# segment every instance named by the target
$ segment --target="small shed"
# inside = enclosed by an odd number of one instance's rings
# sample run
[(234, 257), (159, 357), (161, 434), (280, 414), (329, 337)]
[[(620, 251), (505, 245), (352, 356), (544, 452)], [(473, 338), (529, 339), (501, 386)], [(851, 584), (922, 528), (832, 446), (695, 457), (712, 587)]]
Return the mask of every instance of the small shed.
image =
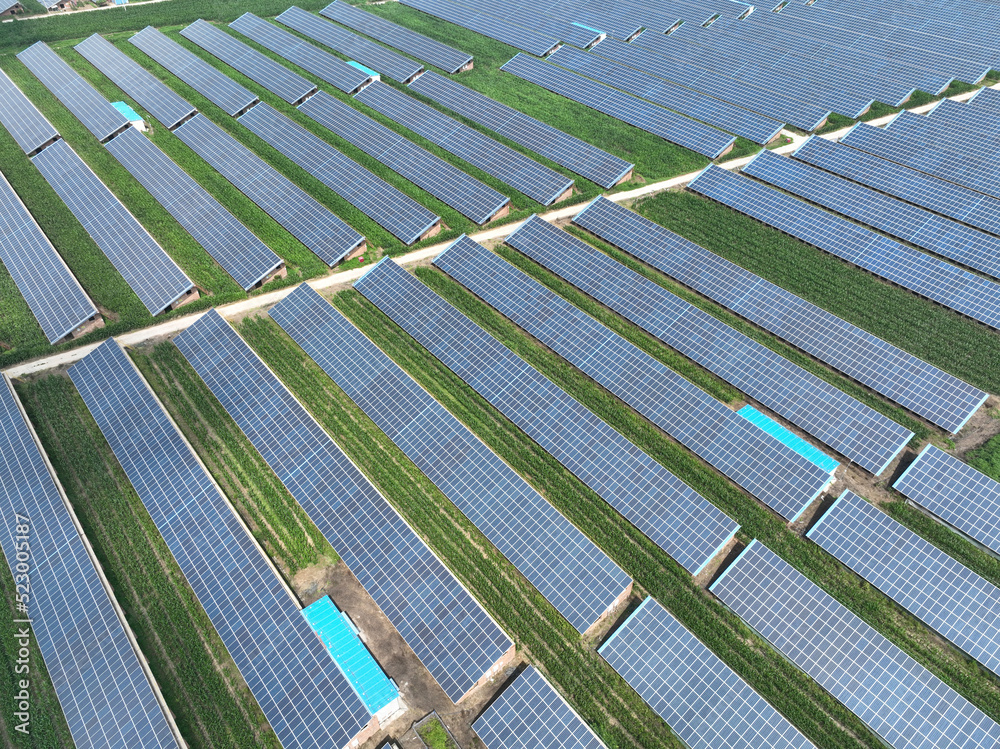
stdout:
[(16, 13), (23, 11), (23, 7), (21, 3), (16, 1), (12, 2), (9, 0), (0, 0), (0, 16), (10, 16)]
[(142, 117), (132, 109), (129, 105), (120, 101), (111, 103), (122, 115), (126, 117), (131, 125), (140, 131), (144, 133), (147, 129), (146, 125)]

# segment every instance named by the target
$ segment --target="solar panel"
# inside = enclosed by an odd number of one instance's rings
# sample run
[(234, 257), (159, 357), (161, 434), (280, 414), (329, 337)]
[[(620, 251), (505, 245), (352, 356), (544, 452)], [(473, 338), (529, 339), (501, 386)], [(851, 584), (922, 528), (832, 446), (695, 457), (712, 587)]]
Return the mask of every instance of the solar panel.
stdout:
[(920, 206), (1000, 236), (1000, 200), (877, 157), (873, 155), (821, 138), (812, 137), (793, 154), (795, 158)]
[(471, 725), (488, 749), (604, 749), (605, 745), (600, 740), (535, 667), (529, 665)]
[(230, 27), (270, 50), (346, 93), (352, 94), (368, 83), (372, 78), (368, 74), (348, 64), (339, 58), (315, 46), (288, 32), (249, 13), (245, 14), (231, 23)]
[[(886, 127), (886, 129), (914, 143), (925, 145), (936, 150), (952, 154), (960, 161), (989, 161), (988, 154), (1000, 147), (1000, 136), (992, 132), (958, 126), (924, 115), (919, 115), (905, 110), (895, 116)], [(952, 140), (960, 140), (962, 144), (957, 144)]]
[(846, 490), (808, 532), (807, 536), (905, 609), (995, 673), (1000, 673), (1000, 590), (851, 491)]
[(160, 314), (195, 288), (191, 281), (118, 199), (80, 158), (65, 141), (60, 140), (39, 152), (32, 160), (41, 173), (140, 299), (151, 315)]
[(1000, 110), (1000, 91), (987, 87), (983, 87), (968, 101), (969, 105), (979, 108), (983, 110), (996, 112)]
[(993, 136), (1000, 136), (1000, 124), (997, 120), (995, 114), (969, 104), (943, 98), (928, 115), (932, 122), (942, 122), (964, 129), (979, 132)]
[(942, 217), (923, 209), (897, 200), (797, 161), (762, 150), (742, 171), (746, 174), (921, 248), (997, 278), (1000, 274), (1000, 239)]
[(24, 152), (30, 155), (51, 141), (60, 137), (51, 124), (1, 69), (0, 72), (0, 122), (10, 133)]
[(49, 343), (57, 343), (99, 313), (72, 273), (28, 211), (7, 180), (0, 173), (0, 258), (39, 324)]
[(254, 287), (282, 265), (283, 261), (153, 143), (133, 127), (107, 143), (106, 148), (194, 238), (245, 291)]
[(0, 384), (0, 468), (0, 495), (5, 523), (0, 543), (14, 579), (26, 578), (17, 572), (17, 561), (30, 546), (30, 585), (27, 617), (31, 616), (32, 630), (76, 747), (178, 747), (170, 727), (111, 601), (74, 518), (49, 471), (7, 377)]
[(405, 194), (359, 165), (315, 135), (266, 104), (261, 102), (239, 118), (241, 123), (395, 236), (405, 244), (409, 245), (419, 240), (439, 223), (439, 217)]
[(697, 120), (702, 121), (760, 144), (767, 144), (780, 133), (783, 124), (779, 121), (759, 115), (696, 91), (618, 64), (594, 54), (585, 53), (570, 47), (563, 47), (549, 57), (550, 61), (574, 72), (581, 74)]
[(990, 549), (995, 553), (1000, 553), (1000, 483), (934, 446), (928, 445), (892, 486), (911, 501)]
[(299, 103), (316, 90), (316, 86), (312, 83), (208, 22), (199, 19), (180, 31), (181, 35), (198, 45), (223, 62), (291, 104)]
[(593, 543), (417, 383), (316, 292), (304, 284), (268, 312), (272, 317), (434, 484), (448, 497), (545, 598), (581, 633), (586, 632), (615, 602), (631, 584), (630, 578)]
[(410, 58), (405, 57), (293, 5), (275, 18), (276, 21), (380, 73), (404, 84), (409, 82), (423, 71), (423, 66)]
[(111, 338), (68, 370), (71, 378), (211, 622), (281, 744), (286, 747), (345, 746), (369, 720), (367, 709), (302, 615), (295, 601), (232, 508), (118, 343)]
[(761, 636), (853, 712), (894, 749), (916, 749), (926, 747), (966, 749), (995, 747), (1000, 740), (1000, 726), (769, 549), (754, 539), (709, 589)]
[(176, 130), (177, 135), (189, 146), (242, 192), (331, 267), (364, 242), (363, 237), (298, 187), (200, 113)]
[(696, 574), (733, 538), (738, 525), (516, 355), (392, 261), (384, 258), (355, 283), (356, 288), (529, 436), (687, 570)]
[(172, 129), (197, 111), (194, 107), (107, 40), (96, 33), (74, 47), (78, 52), (168, 129)]
[(251, 106), (258, 100), (257, 96), (200, 58), (153, 27), (148, 26), (131, 37), (129, 41), (148, 56), (218, 106), (231, 116), (235, 116)]
[(575, 223), (623, 250), (887, 397), (953, 433), (960, 429), (985, 401), (986, 393), (851, 324), (607, 199), (599, 197), (573, 219)]
[(465, 69), (472, 64), (473, 56), (453, 48), (438, 41), (391, 22), (346, 2), (335, 1), (320, 11), (320, 14), (345, 26), (395, 48), (417, 59), (442, 69), (448, 73), (453, 74)]
[[(506, 242), (635, 324), (838, 451), (875, 475), (879, 475), (907, 444), (913, 433), (695, 306), (536, 216), (507, 238)], [(494, 294), (514, 295), (514, 288), (527, 286), (527, 278), (507, 282), (517, 286), (500, 291), (501, 287), (477, 276), (475, 292), (491, 302)], [(479, 288), (488, 284), (494, 289), (492, 295)]]
[(687, 746), (702, 749), (807, 749), (814, 746), (785, 718), (653, 598), (647, 597), (597, 651), (608, 663), (672, 729)]
[(502, 66), (501, 70), (650, 133), (712, 159), (718, 158), (731, 150), (736, 138), (732, 136), (602, 84), (592, 81), (543, 61), (519, 54)]
[(175, 339), (177, 346), (315, 524), (448, 696), (456, 702), (513, 646), (509, 638), (277, 378), (214, 309)]
[(607, 189), (612, 188), (631, 173), (634, 165), (580, 140), (432, 71), (428, 71), (413, 82), (410, 88), (461, 115), (551, 160)]
[(573, 186), (573, 180), (538, 163), (517, 151), (492, 139), (425, 104), (377, 80), (354, 97), (359, 101), (519, 191), (543, 205), (549, 205), (561, 198)]
[(687, 187), (819, 248), (887, 280), (992, 327), (1000, 329), (1000, 286), (981, 277), (877, 234), (872, 231), (746, 178), (731, 173), (719, 167), (711, 166)]
[(526, 52), (540, 56), (544, 56), (559, 44), (556, 37), (519, 26), (513, 25), (484, 12), (477, 12), (469, 8), (440, 0), (401, 0), (402, 4), (463, 27)]
[(104, 98), (54, 51), (43, 42), (39, 41), (16, 55), (17, 57), (56, 98), (99, 140), (104, 141), (129, 126), (128, 120)]
[[(524, 3), (517, 0), (493, 0), (487, 7), (487, 12), (497, 21), (519, 29), (528, 29), (556, 39), (564, 43), (586, 49), (604, 37), (604, 33), (598, 30), (582, 24), (571, 23), (564, 17), (544, 12), (534, 4)], [(448, 4), (462, 7), (468, 12), (474, 12), (482, 6), (476, 6), (468, 0), (445, 0)]]
[(325, 92), (321, 91), (299, 106), (299, 110), (335, 134), (351, 143), (383, 164), (478, 224), (486, 223), (511, 202), (509, 198), (461, 171), (456, 167), (413, 143), (389, 128), (363, 114), (353, 107), (336, 99)]

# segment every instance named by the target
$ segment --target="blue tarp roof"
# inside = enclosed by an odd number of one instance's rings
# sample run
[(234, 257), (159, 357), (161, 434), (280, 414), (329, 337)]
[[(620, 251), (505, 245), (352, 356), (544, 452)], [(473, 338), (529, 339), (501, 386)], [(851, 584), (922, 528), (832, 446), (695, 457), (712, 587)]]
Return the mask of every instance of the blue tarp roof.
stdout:
[(126, 103), (120, 101), (118, 102), (113, 102), (112, 105), (114, 107), (131, 122), (140, 122), (144, 119), (138, 114)]

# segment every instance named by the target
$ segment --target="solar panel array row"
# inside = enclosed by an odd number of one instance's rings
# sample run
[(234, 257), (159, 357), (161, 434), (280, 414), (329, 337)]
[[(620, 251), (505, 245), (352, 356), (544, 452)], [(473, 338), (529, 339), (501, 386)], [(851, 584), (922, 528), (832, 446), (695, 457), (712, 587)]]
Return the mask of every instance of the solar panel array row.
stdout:
[(795, 158), (891, 195), (991, 233), (1000, 236), (1000, 200), (911, 169), (862, 151), (818, 137), (811, 137), (794, 154)]
[[(284, 30), (249, 13), (244, 13), (229, 26), (254, 41), (344, 92), (350, 94), (354, 93), (368, 83), (372, 78), (368, 74), (348, 64), (332, 54), (321, 49)], [(292, 94), (301, 93), (302, 87), (293, 89)]]
[(625, 4), (615, 3), (614, 7), (609, 8), (604, 4), (591, 2), (583, 3), (576, 0), (516, 0), (508, 3), (508, 7), (532, 9), (552, 17), (568, 20), (574, 24), (584, 25), (620, 39), (629, 40), (641, 31), (644, 22), (636, 20)]
[(331, 267), (364, 242), (364, 238), (314, 199), (203, 115), (199, 114), (176, 130), (177, 136), (242, 192)]
[(369, 720), (367, 709), (306, 621), (277, 574), (118, 343), (111, 338), (69, 369), (69, 374), (114, 453), (281, 744), (286, 747), (344, 746)]
[(29, 539), (31, 558), (29, 611), (33, 623), (31, 628), (76, 747), (155, 748), (178, 747), (169, 725), (91, 557), (19, 407), (10, 382), (4, 377), (0, 383), (0, 463), (0, 501), (6, 521), (0, 539), (12, 576), (23, 579), (17, 572), (18, 550), (23, 554), (25, 539)]
[[(993, 133), (953, 126), (944, 121), (904, 110), (895, 116), (885, 129), (916, 144), (924, 145), (949, 154), (953, 154), (957, 161), (970, 163), (989, 162), (989, 157), (984, 158), (984, 151), (988, 153), (996, 149), (1000, 143), (1000, 137)], [(960, 140), (960, 145), (953, 142), (956, 138)]]
[(462, 27), (535, 55), (544, 56), (558, 45), (558, 39), (531, 29), (509, 24), (491, 14), (475, 10), (443, 0), (400, 0), (403, 4)]
[(357, 100), (505, 183), (545, 206), (553, 203), (572, 187), (574, 181), (538, 163), (517, 151), (492, 139), (425, 104), (381, 82), (374, 82), (355, 96)]
[(563, 47), (549, 57), (550, 61), (577, 73), (584, 75), (695, 119), (702, 121), (760, 144), (767, 144), (778, 135), (783, 127), (781, 122), (762, 116), (693, 90), (624, 66), (594, 54), (589, 54), (570, 47)]
[(355, 283), (356, 288), (489, 402), (692, 574), (701, 570), (734, 535), (738, 525), (499, 342), (393, 262), (384, 258)]
[(453, 702), (463, 696), (512, 645), (509, 638), (278, 379), (214, 309), (174, 340), (176, 345), (307, 514)]
[(633, 165), (602, 150), (432, 71), (428, 71), (410, 85), (411, 89), (432, 99), (462, 116), (488, 128), (513, 141), (608, 189), (613, 187), (632, 171)]
[(321, 91), (299, 106), (299, 110), (335, 134), (344, 139), (478, 224), (486, 222), (511, 202), (508, 197), (468, 175), (448, 162), (418, 146), (392, 130), (325, 92)]
[(1000, 555), (1000, 483), (934, 446), (929, 444), (892, 486), (908, 499)]
[(600, 740), (543, 676), (530, 664), (471, 725), (488, 749), (606, 749)]
[(808, 532), (807, 536), (901, 606), (995, 673), (1000, 671), (1000, 590), (848, 489), (844, 492)]
[(78, 52), (168, 129), (172, 129), (195, 113), (196, 109), (135, 61), (101, 36), (97, 32), (74, 47)]
[(423, 71), (423, 66), (411, 59), (403, 56), (293, 5), (275, 18), (276, 21), (380, 73), (402, 83), (407, 83)]
[(18, 58), (53, 95), (82, 122), (98, 140), (104, 141), (129, 126), (128, 120), (105, 99), (64, 60), (43, 42), (39, 41), (17, 54)]
[(756, 275), (667, 230), (655, 223), (605, 198), (598, 198), (573, 219), (574, 223), (785, 340), (905, 407), (953, 433), (957, 432), (986, 400), (986, 393), (882, 340)]
[(24, 152), (30, 155), (48, 143), (60, 137), (55, 129), (34, 105), (2, 70), (0, 70), (0, 122), (10, 133)]
[(453, 48), (438, 41), (391, 22), (348, 3), (336, 0), (320, 11), (320, 14), (345, 26), (395, 48), (419, 60), (437, 67), (452, 75), (467, 67), (473, 60), (472, 55)]
[[(587, 48), (603, 38), (603, 32), (583, 24), (571, 23), (568, 19), (540, 11), (535, 5), (515, 0), (494, 0), (488, 7), (490, 13), (496, 18), (512, 27), (530, 29), (552, 37), (566, 44), (570, 44), (582, 48)], [(474, 0), (447, 0), (451, 3), (473, 9)]]
[(24, 298), (50, 344), (61, 340), (99, 313), (96, 308), (6, 179), (0, 174), (0, 259)]
[(519, 54), (503, 65), (502, 70), (579, 103), (715, 160), (732, 149), (735, 137), (602, 84), (587, 79), (544, 61)]
[(416, 242), (439, 222), (438, 216), (346, 156), (315, 135), (262, 101), (239, 118), (242, 124), (315, 177), (407, 245)]
[(994, 277), (1000, 279), (1000, 238), (982, 232), (827, 173), (801, 162), (762, 150), (744, 169), (744, 173), (890, 235)]
[(125, 207), (63, 139), (59, 140), (35, 155), (32, 161), (55, 191), (143, 303), (152, 316), (162, 312), (193, 289), (193, 283)]
[(687, 746), (702, 749), (807, 749), (814, 746), (751, 687), (654, 599), (647, 597), (597, 651), (608, 663), (673, 730)]
[(942, 99), (927, 116), (934, 122), (944, 122), (958, 128), (986, 134), (992, 136), (1000, 136), (1000, 125), (997, 121), (995, 114), (969, 104), (949, 99)]
[(312, 83), (208, 22), (200, 19), (181, 30), (180, 34), (220, 60), (289, 103), (296, 104), (316, 90), (316, 86)]
[(761, 636), (853, 712), (894, 749), (988, 749), (1000, 742), (1000, 726), (769, 549), (754, 539), (709, 589)]
[(448, 497), (545, 598), (582, 634), (611, 607), (632, 581), (594, 544), (417, 383), (316, 292), (304, 284), (268, 313), (437, 487)]
[(992, 327), (1000, 329), (1000, 285), (884, 237), (858, 225), (719, 167), (711, 166), (688, 186), (693, 190), (804, 241), (901, 286)]
[(1000, 91), (990, 88), (984, 87), (978, 91), (976, 95), (970, 99), (968, 103), (972, 106), (988, 111), (996, 112), (1000, 111)]
[(280, 267), (283, 261), (150, 140), (134, 129), (130, 129), (108, 142), (106, 148), (147, 190), (244, 290), (251, 289)]
[(235, 116), (250, 107), (258, 100), (257, 96), (155, 28), (148, 26), (131, 37), (129, 41), (140, 50), (171, 73), (200, 93), (231, 116)]
[(882, 472), (911, 439), (913, 433), (738, 331), (583, 242), (536, 216), (507, 238), (506, 242), (667, 344), (876, 475)]

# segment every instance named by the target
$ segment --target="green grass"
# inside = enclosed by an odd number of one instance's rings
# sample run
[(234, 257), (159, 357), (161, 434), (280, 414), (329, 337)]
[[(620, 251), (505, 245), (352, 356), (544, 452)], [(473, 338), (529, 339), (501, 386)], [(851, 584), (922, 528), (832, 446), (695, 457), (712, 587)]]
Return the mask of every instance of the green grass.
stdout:
[(434, 718), (428, 722), (418, 730), (418, 734), (429, 749), (458, 749), (446, 731), (443, 725), (438, 719)]
[(966, 457), (966, 461), (975, 468), (996, 480), (1000, 481), (1000, 434), (993, 437), (980, 447), (969, 452)]

